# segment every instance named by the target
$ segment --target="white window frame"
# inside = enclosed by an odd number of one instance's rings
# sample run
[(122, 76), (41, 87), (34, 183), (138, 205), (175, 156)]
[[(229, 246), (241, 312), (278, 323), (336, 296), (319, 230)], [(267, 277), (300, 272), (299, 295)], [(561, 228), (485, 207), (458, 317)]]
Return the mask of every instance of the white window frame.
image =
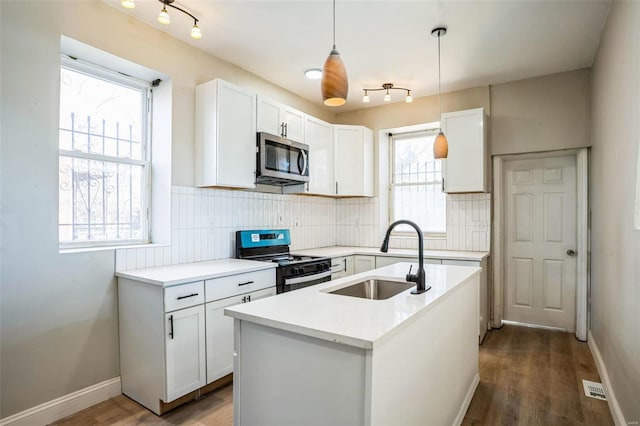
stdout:
[[(62, 54), (61, 58), (60, 69), (64, 68), (110, 82), (137, 89), (143, 91), (142, 100), (143, 114), (146, 118), (146, 125), (143, 125), (141, 130), (142, 160), (91, 153), (74, 150), (59, 149), (59, 158), (63, 156), (75, 158), (109, 162), (130, 165), (143, 166), (142, 180), (142, 209), (141, 228), (143, 232), (142, 238), (136, 239), (93, 240), (89, 241), (59, 241), (60, 250), (69, 249), (99, 247), (114, 247), (138, 244), (147, 244), (151, 242), (151, 225), (150, 221), (151, 215), (150, 209), (151, 203), (151, 139), (152, 117), (152, 83), (109, 69)], [(58, 210), (60, 202), (60, 197), (58, 197)]]
[[(442, 189), (443, 180), (432, 183), (402, 183), (398, 184), (394, 183), (395, 165), (395, 140), (422, 134), (429, 135), (431, 134), (436, 135), (440, 129), (439, 123), (429, 123), (427, 128), (420, 130), (393, 133), (389, 135), (389, 186), (388, 190), (389, 196), (388, 220), (390, 225), (394, 220), (394, 188), (404, 186), (414, 186), (439, 185)], [(415, 237), (415, 231), (397, 231), (395, 228), (390, 235), (398, 237)], [(446, 238), (446, 231), (444, 232), (423, 232), (424, 238)], [(445, 201), (445, 230), (446, 228), (446, 199)]]

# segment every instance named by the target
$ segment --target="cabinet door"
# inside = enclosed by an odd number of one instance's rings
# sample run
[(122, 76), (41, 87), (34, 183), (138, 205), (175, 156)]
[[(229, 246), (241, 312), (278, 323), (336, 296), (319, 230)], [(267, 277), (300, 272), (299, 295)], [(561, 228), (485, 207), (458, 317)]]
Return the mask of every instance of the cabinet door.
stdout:
[(255, 188), (256, 152), (256, 97), (254, 93), (221, 80), (217, 79), (196, 86), (195, 137), (195, 182), (198, 187), (217, 186), (248, 188)]
[[(418, 258), (404, 257), (382, 256), (376, 256), (376, 268), (378, 268), (396, 263), (403, 262), (418, 263)], [(441, 259), (433, 259), (425, 258), (423, 260), (424, 264), (441, 264)]]
[(320, 195), (335, 195), (334, 178), (334, 158), (333, 135), (333, 126), (330, 124), (307, 115), (305, 126), (305, 143), (309, 145), (309, 176), (308, 193)]
[(165, 342), (166, 364), (166, 398), (165, 402), (169, 402), (185, 394), (204, 386), (206, 378), (205, 349), (205, 320), (204, 305), (197, 306), (165, 314)]
[(280, 115), (281, 111), (281, 107), (280, 104), (272, 100), (259, 95), (257, 98), (257, 132), (266, 132), (274, 135), (283, 136), (283, 126), (282, 128), (283, 120)]
[(483, 108), (442, 114), (441, 124), (448, 141), (448, 156), (444, 164), (444, 174), (445, 178), (444, 187), (446, 193), (483, 192), (488, 192), (488, 157), (486, 135), (486, 121)]
[(354, 273), (359, 273), (375, 269), (375, 256), (355, 255), (354, 258)]
[(489, 316), (487, 279), (486, 263), (482, 263), (477, 261), (451, 260), (443, 259), (442, 262), (443, 265), (453, 265), (462, 266), (479, 267), (483, 268), (480, 277), (479, 300), (479, 341), (481, 344), (488, 328), (488, 316)]
[(247, 188), (255, 188), (256, 152), (256, 130), (255, 125), (256, 97), (253, 93), (221, 81), (219, 86), (218, 131), (218, 184), (222, 186), (231, 186)]
[(233, 318), (224, 315), (224, 309), (227, 307), (256, 300), (276, 294), (275, 287), (269, 288), (212, 302), (206, 304), (206, 365), (207, 371), (206, 380), (207, 384), (227, 375), (233, 371), (233, 355), (234, 351), (233, 342), (234, 331), (233, 330)]
[(373, 196), (373, 135), (371, 130), (361, 126), (354, 126), (340, 125), (334, 127), (334, 169), (336, 184), (335, 195), (352, 196)]
[(285, 137), (290, 140), (302, 143), (307, 143), (305, 139), (305, 114), (298, 110), (283, 105), (281, 112), (282, 121), (285, 123)]

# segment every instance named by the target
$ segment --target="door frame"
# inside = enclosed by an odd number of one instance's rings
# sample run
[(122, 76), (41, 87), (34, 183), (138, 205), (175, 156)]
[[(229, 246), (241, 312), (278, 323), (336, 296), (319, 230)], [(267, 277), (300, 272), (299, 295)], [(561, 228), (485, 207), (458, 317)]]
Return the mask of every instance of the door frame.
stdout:
[(555, 157), (571, 155), (576, 157), (576, 250), (577, 254), (576, 275), (576, 337), (582, 341), (587, 341), (588, 321), (588, 267), (589, 233), (588, 222), (589, 211), (588, 202), (588, 148), (550, 151), (534, 153), (493, 156), (493, 257), (493, 309), (492, 328), (502, 328), (504, 313), (504, 293), (505, 258), (504, 251), (506, 234), (505, 229), (504, 192), (504, 162), (512, 160), (520, 160)]

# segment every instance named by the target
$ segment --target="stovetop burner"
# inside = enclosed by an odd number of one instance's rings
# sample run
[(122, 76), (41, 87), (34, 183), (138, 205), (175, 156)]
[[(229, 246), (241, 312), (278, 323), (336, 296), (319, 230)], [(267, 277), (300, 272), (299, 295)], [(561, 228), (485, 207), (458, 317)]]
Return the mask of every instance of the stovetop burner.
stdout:
[(236, 258), (269, 262), (274, 262), (278, 264), (276, 271), (276, 281), (277, 293), (289, 291), (331, 280), (331, 259), (326, 257), (291, 255), (289, 247), (291, 243), (289, 230), (252, 230), (250, 231), (236, 231)]

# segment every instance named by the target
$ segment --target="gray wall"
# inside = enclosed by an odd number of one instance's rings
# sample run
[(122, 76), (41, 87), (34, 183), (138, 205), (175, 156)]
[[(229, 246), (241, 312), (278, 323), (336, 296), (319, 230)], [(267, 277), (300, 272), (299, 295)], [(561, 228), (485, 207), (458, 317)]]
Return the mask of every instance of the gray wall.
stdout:
[(592, 214), (591, 254), (592, 264), (591, 289), (591, 331), (610, 376), (612, 386), (627, 422), (640, 422), (640, 230), (634, 228), (633, 218), (636, 189), (640, 134), (640, 1), (613, 1), (592, 72), (592, 160), (590, 193)]
[(491, 86), (491, 151), (493, 155), (521, 153), (582, 147), (590, 146), (589, 125), (590, 121), (590, 71), (586, 69), (549, 75)]
[(1, 0), (0, 5), (1, 110), (0, 211), (2, 240), (0, 270), (0, 418), (7, 416), (119, 375), (117, 317), (117, 296), (113, 250), (75, 254), (59, 254), (57, 230), (58, 178), (58, 133), (60, 37), (64, 35), (171, 76), (173, 89), (172, 132), (172, 183), (193, 187), (193, 114), (195, 85), (217, 77), (248, 87), (328, 121), (333, 121), (334, 113), (314, 105), (243, 70), (139, 22), (100, 1), (25, 1)]

